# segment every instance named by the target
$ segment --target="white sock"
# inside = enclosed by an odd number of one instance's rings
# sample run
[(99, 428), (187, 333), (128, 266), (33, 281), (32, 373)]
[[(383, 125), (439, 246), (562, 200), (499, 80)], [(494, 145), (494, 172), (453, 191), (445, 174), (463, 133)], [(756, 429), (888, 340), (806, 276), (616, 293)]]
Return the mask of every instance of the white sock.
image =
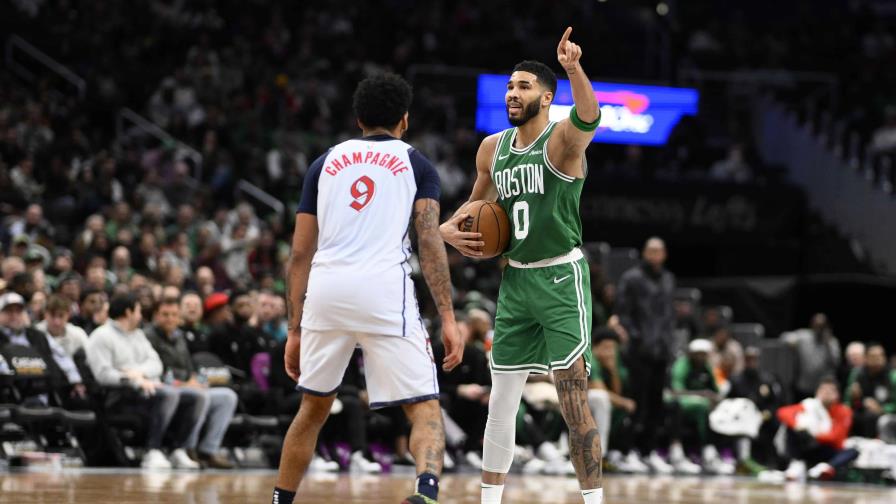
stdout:
[(587, 490), (582, 490), (583, 499), (585, 504), (602, 504), (603, 500), (603, 489), (598, 487), (597, 489)]
[(482, 483), (481, 486), (481, 504), (501, 504), (504, 485), (493, 485)]

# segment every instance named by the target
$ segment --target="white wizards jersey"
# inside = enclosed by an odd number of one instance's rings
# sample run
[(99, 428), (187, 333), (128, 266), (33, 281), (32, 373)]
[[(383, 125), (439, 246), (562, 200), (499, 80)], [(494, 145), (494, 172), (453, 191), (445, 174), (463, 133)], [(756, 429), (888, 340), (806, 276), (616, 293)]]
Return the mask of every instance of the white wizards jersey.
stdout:
[(316, 330), (342, 330), (401, 336), (406, 335), (410, 324), (421, 324), (409, 262), (411, 251), (408, 235), (414, 202), (422, 197), (438, 200), (440, 188), (437, 172), (429, 161), (406, 143), (387, 135), (376, 135), (339, 143), (311, 165), (305, 179), (299, 213), (316, 214), (319, 228), (318, 247), (312, 263), (301, 327)]

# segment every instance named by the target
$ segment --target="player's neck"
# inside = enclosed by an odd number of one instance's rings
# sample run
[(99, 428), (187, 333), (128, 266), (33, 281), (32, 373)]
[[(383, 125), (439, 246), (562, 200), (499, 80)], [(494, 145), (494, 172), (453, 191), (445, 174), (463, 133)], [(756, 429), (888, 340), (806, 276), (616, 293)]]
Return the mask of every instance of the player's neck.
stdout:
[(362, 129), (362, 136), (365, 137), (380, 135), (386, 135), (391, 136), (395, 138), (400, 138), (400, 134), (399, 129), (391, 130), (384, 128), (374, 128), (372, 129)]
[(539, 114), (531, 119), (521, 126), (519, 126), (515, 141), (516, 145), (513, 146), (516, 148), (523, 148), (529, 145), (537, 139), (539, 135), (543, 132), (549, 121), (548, 114)]

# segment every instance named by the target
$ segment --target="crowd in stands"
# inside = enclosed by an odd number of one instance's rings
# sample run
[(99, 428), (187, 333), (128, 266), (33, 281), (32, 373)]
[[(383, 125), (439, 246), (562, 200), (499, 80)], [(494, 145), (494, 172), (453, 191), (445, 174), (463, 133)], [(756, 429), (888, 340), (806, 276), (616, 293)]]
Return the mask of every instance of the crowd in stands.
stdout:
[[(356, 133), (346, 99), (360, 76), (384, 67), (406, 73), (413, 61), (488, 67), (496, 65), (477, 49), (482, 37), (505, 43), (507, 65), (550, 45), (558, 35), (543, 28), (496, 21), (482, 5), (462, 1), (453, 10), (441, 3), (415, 2), (407, 19), (420, 29), (391, 31), (385, 39), (364, 34), (383, 31), (364, 20), (376, 18), (370, 5), (354, 2), (314, 2), (314, 8), (243, 10), (243, 2), (219, 2), (191, 12), (179, 2), (81, 2), (81, 16), (70, 22), (68, 2), (46, 2), (25, 26), (27, 36), (52, 23), (54, 36), (41, 39), (47, 51), (90, 80), (86, 103), (58, 91), (48, 79), (29, 87), (7, 72), (0, 80), (0, 345), (32, 348), (58, 380), (57, 394), (25, 394), (21, 403), (103, 412), (123, 408), (140, 412), (145, 421), (138, 463), (148, 468), (233, 467), (233, 419), (242, 414), (290, 419), (302, 398), (282, 368), (285, 335), (284, 269), (291, 229), (290, 210), (296, 206), (307, 162), (332, 144)], [(844, 354), (824, 315), (814, 316), (808, 327), (782, 336), (798, 362), (796, 379), (788, 387), (764, 366), (761, 348), (740, 344), (715, 308), (683, 305), (673, 299), (675, 282), (653, 244), (645, 249), (644, 261), (614, 283), (593, 280), (595, 304), (590, 406), (602, 430), (608, 466), (624, 472), (760, 474), (783, 468), (790, 478), (840, 476), (859, 454), (846, 440), (850, 435), (896, 442), (896, 373), (880, 344), (849, 344)], [(490, 386), (489, 358), (498, 270), (494, 263), (475, 263), (449, 253), (460, 323), (467, 347), (461, 367), (440, 377), (451, 466), (479, 466)], [(368, 412), (361, 355), (359, 351), (346, 374), (333, 414), (322, 434), (314, 469), (378, 472), (391, 463), (409, 463), (407, 429), (398, 411)], [(610, 176), (647, 178), (697, 169), (711, 179), (742, 182), (754, 179), (756, 163), (736, 126), (721, 149), (695, 148), (701, 127), (686, 125), (667, 149), (649, 152), (632, 145), (592, 164)], [(436, 161), (446, 197), (444, 210), (468, 192), (477, 136), (470, 124), (448, 116), (463, 108), (454, 95), (429, 92), (418, 81), (410, 141)], [(556, 396), (544, 379), (532, 378), (517, 420), (517, 466), (525, 473), (571, 474)], [(180, 140), (197, 147), (203, 159), (200, 165), (169, 144), (146, 142), (135, 135), (114, 142), (108, 126), (115, 108), (129, 104)], [(743, 35), (738, 30), (692, 28), (686, 52), (697, 66), (710, 68), (739, 46), (723, 39)], [(254, 205), (233, 190), (240, 179), (249, 180), (288, 205), (284, 215)], [(892, 54), (892, 40), (881, 27), (863, 44), (871, 59)], [(581, 35), (606, 54), (626, 54), (625, 44), (601, 39), (596, 31)], [(889, 149), (895, 115), (888, 113), (874, 139), (875, 149)], [(427, 294), (417, 274), (418, 295), (432, 334), (438, 334)], [(582, 20), (605, 24), (585, 1), (577, 7)], [(763, 44), (775, 48), (784, 34), (771, 34)], [(0, 360), (0, 374), (11, 372), (11, 359)], [(528, 15), (541, 12), (537, 2), (527, 2)], [(368, 47), (354, 43), (362, 37), (380, 44)], [(729, 418), (752, 418), (749, 429)], [(639, 68), (617, 68), (621, 74), (637, 75)], [(592, 273), (599, 276), (602, 266), (593, 260)]]

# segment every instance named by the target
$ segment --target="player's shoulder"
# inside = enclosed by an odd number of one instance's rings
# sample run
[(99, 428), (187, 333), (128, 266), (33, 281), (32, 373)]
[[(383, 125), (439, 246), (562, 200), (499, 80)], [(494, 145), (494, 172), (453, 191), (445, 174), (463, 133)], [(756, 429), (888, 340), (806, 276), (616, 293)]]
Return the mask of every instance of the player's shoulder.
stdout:
[(500, 139), (504, 132), (504, 131), (492, 134), (483, 139), (480, 145), (478, 153), (484, 159), (490, 159), (494, 154), (498, 147)]
[(483, 139), (480, 145), (480, 148), (487, 148), (493, 150), (497, 147), (500, 139), (505, 131), (502, 131), (489, 135)]

